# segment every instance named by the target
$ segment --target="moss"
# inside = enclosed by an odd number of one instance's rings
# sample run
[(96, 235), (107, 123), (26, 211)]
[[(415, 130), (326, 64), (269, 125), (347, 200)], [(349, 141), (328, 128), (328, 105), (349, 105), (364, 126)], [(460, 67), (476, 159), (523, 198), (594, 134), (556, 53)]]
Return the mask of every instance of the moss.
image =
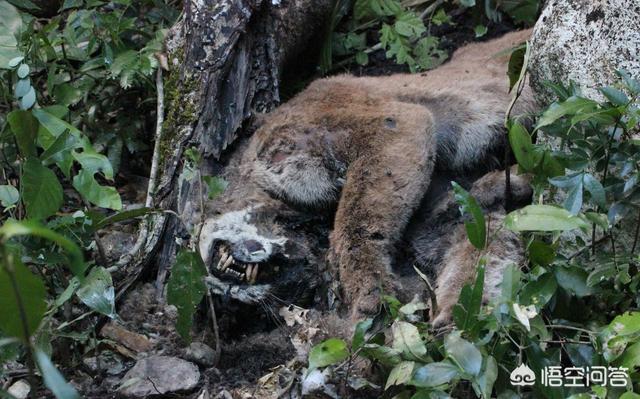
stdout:
[[(165, 82), (165, 109), (167, 110), (162, 128), (162, 136), (160, 140), (159, 153), (159, 161), (161, 166), (171, 155), (181, 139), (179, 132), (182, 128), (191, 125), (197, 121), (198, 114), (194, 100), (196, 93), (199, 88), (199, 79), (194, 75), (190, 75), (180, 70), (176, 70), (169, 74)], [(180, 66), (184, 64), (184, 50), (180, 48), (170, 55), (169, 64)]]

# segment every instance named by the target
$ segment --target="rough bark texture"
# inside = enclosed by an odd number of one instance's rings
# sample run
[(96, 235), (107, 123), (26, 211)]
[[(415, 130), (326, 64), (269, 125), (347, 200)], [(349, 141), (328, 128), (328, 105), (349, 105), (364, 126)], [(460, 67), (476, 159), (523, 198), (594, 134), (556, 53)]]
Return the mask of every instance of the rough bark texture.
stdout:
[(159, 178), (153, 206), (174, 211), (180, 216), (182, 222), (167, 214), (154, 217), (149, 226), (149, 234), (143, 249), (120, 270), (121, 286), (127, 286), (156, 253), (161, 274), (175, 251), (175, 238), (182, 231), (190, 231), (199, 218), (200, 188), (196, 180), (190, 182), (179, 178), (185, 164), (183, 157), (185, 149), (192, 148), (202, 155), (205, 174), (215, 168), (216, 160), (235, 139), (244, 124), (254, 111), (267, 112), (279, 103), (279, 78), (288, 60), (303, 53), (313, 37), (322, 37), (331, 8), (331, 0), (197, 0), (185, 2), (184, 19), (171, 29), (167, 43), (169, 72), (165, 79), (165, 103), (166, 113), (160, 145), (159, 162)]

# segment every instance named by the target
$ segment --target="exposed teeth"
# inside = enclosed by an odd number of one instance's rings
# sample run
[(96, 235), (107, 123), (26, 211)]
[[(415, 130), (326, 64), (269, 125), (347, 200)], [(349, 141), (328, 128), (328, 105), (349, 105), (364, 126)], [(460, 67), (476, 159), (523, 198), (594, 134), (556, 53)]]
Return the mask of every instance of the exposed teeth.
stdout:
[(246, 268), (245, 274), (246, 276), (247, 281), (251, 284), (251, 277), (253, 269), (253, 265), (251, 264), (249, 264)]
[(256, 281), (259, 269), (259, 265), (255, 263), (251, 274), (249, 280), (251, 284), (254, 284)]
[(227, 258), (230, 256), (225, 252), (227, 251), (221, 251), (221, 256), (219, 262), (217, 266), (218, 270), (219, 268), (220, 270), (227, 260)]
[(228, 256), (224, 264), (223, 265), (221, 270), (223, 271), (227, 269), (233, 262), (234, 261), (232, 256)]

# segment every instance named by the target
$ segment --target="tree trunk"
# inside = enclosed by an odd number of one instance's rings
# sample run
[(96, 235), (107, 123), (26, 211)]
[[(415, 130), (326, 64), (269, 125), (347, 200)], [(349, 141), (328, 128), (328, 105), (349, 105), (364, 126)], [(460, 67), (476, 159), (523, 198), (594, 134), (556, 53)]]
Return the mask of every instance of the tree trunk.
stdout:
[(169, 213), (152, 216), (142, 228), (137, 252), (122, 258), (115, 276), (121, 294), (153, 259), (159, 265), (158, 282), (160, 286), (175, 252), (176, 236), (187, 236), (179, 232), (192, 231), (199, 220), (201, 189), (196, 179), (190, 182), (179, 177), (185, 167), (184, 156), (185, 149), (194, 149), (202, 158), (201, 168), (207, 175), (220, 166), (216, 161), (235, 139), (243, 125), (254, 112), (268, 112), (280, 103), (279, 81), (286, 63), (303, 52), (312, 39), (324, 36), (331, 9), (332, 0), (186, 0), (183, 19), (170, 30), (167, 42), (167, 58), (169, 71), (164, 80), (165, 106), (166, 114), (158, 144), (158, 177), (152, 205), (157, 208), (175, 212), (181, 220)]

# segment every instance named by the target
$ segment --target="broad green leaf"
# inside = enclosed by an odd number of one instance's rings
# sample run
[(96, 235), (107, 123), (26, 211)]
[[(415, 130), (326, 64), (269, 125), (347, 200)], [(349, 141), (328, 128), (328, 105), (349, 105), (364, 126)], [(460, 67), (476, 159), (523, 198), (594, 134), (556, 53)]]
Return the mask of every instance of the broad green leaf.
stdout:
[(577, 184), (570, 189), (563, 203), (563, 207), (573, 215), (577, 215), (580, 211), (582, 207), (583, 201), (583, 184), (581, 179), (578, 184)]
[(461, 214), (464, 216), (468, 214), (472, 217), (472, 220), (464, 222), (469, 240), (477, 249), (483, 249), (486, 244), (486, 232), (485, 219), (482, 210), (473, 196), (472, 196), (457, 183), (452, 181), (452, 184), (455, 195), (455, 199), (459, 206)]
[[(77, 128), (63, 120), (54, 114), (52, 109), (36, 109), (32, 111), (33, 115), (37, 118), (41, 125), (50, 132), (53, 136), (57, 137), (61, 134), (68, 129), (73, 135), (80, 136), (81, 132)], [(63, 107), (58, 107), (55, 112), (60, 112), (65, 108)]]
[(597, 205), (602, 207), (606, 207), (606, 196), (604, 188), (600, 182), (593, 175), (589, 174), (585, 174), (583, 178), (584, 188), (590, 193), (593, 203)]
[(530, 243), (527, 249), (531, 262), (537, 265), (546, 266), (550, 264), (555, 260), (556, 254), (554, 247), (542, 241), (536, 239)]
[(640, 365), (640, 342), (635, 342), (635, 343), (627, 347), (624, 352), (616, 361), (616, 365), (630, 369), (628, 370), (633, 370)]
[[(14, 68), (17, 64), (15, 60), (23, 56), (17, 47), (17, 41), (16, 37), (20, 32), (22, 28), (22, 19), (16, 8), (6, 1), (0, 0), (0, 15), (2, 16), (0, 19), (0, 68), (5, 69), (10, 68), (9, 63), (11, 60)], [(21, 58), (18, 62), (22, 62)]]
[(625, 93), (613, 87), (604, 87), (598, 89), (612, 104), (616, 106), (620, 106), (627, 105), (630, 101)]
[(54, 172), (48, 168), (43, 166), (37, 158), (28, 158), (23, 167), (21, 183), (22, 183), (23, 201), (25, 205), (28, 217), (35, 219), (44, 219), (55, 213), (61, 207), (63, 200), (63, 193), (62, 188)]
[(485, 267), (483, 263), (477, 266), (477, 274), (473, 287), (469, 284), (465, 285), (462, 290), (457, 304), (455, 306), (453, 312), (453, 318), (457, 327), (462, 330), (469, 330), (477, 320), (478, 315), (480, 311), (482, 300), (484, 283)]
[(36, 156), (36, 141), (39, 123), (38, 122), (29, 111), (21, 110), (15, 110), (7, 115), (7, 120), (16, 139), (20, 152), (23, 157), (27, 157)]
[(587, 285), (588, 273), (583, 269), (575, 267), (558, 267), (554, 269), (557, 282), (560, 286), (580, 297), (586, 296), (592, 294), (592, 288)]
[(510, 264), (505, 268), (501, 285), (501, 298), (502, 302), (511, 302), (515, 300), (516, 294), (519, 291), (520, 285), (521, 272), (518, 267), (514, 264)]
[(577, 113), (592, 112), (598, 108), (598, 104), (592, 100), (575, 96), (571, 96), (566, 101), (558, 103), (559, 102), (554, 103), (546, 109), (538, 121), (536, 128), (537, 129), (547, 126), (564, 116), (571, 116), (577, 114)]
[(330, 338), (313, 347), (309, 353), (309, 371), (322, 367), (335, 364), (344, 360), (350, 355), (345, 341), (337, 338)]
[(177, 254), (175, 263), (171, 270), (171, 275), (168, 281), (167, 288), (167, 297), (168, 303), (177, 307), (178, 311), (178, 318), (176, 329), (185, 341), (191, 342), (190, 332), (192, 323), (192, 317), (197, 307), (204, 297), (206, 286), (204, 282), (204, 278), (207, 273), (206, 268), (199, 253), (183, 249)]
[[(7, 252), (8, 263), (3, 262), (0, 266), (0, 310), (0, 329), (6, 336), (17, 337), (26, 343), (38, 327), (46, 310), (46, 289), (41, 278), (30, 271), (17, 256)], [(25, 321), (22, 318), (22, 314), (20, 309), (24, 310)], [(9, 251), (6, 247), (3, 251)], [(17, 298), (20, 298), (20, 305)]]
[(550, 300), (555, 293), (557, 288), (557, 282), (553, 273), (546, 273), (541, 276), (539, 276), (537, 280), (531, 281), (524, 286), (520, 295), (521, 303), (525, 305), (533, 304), (540, 309)]
[(513, 231), (567, 231), (577, 229), (586, 229), (590, 226), (586, 221), (579, 217), (571, 214), (567, 210), (553, 206), (547, 205), (529, 205), (519, 210), (509, 213), (505, 219), (504, 223), (507, 228)]
[(393, 348), (394, 349), (404, 354), (406, 358), (417, 360), (423, 359), (427, 352), (426, 347), (420, 336), (420, 334), (416, 326), (407, 322), (397, 320), (392, 324)]
[(0, 228), (0, 235), (4, 241), (16, 236), (30, 235), (46, 239), (58, 245), (65, 250), (68, 256), (68, 264), (71, 271), (81, 280), (84, 278), (84, 272), (86, 268), (82, 251), (74, 242), (63, 236), (51, 230), (44, 227), (33, 221), (23, 221), (7, 220)]
[(114, 187), (102, 186), (97, 182), (92, 172), (86, 169), (82, 169), (73, 179), (73, 186), (86, 200), (99, 207), (116, 210), (120, 210), (122, 206), (120, 195)]
[(203, 176), (203, 180), (208, 188), (208, 199), (215, 199), (224, 192), (228, 185), (228, 182), (223, 179), (223, 178), (215, 176)]
[(81, 301), (90, 308), (113, 319), (116, 317), (115, 308), (115, 293), (112, 280), (111, 275), (104, 267), (94, 267), (78, 289), (77, 294)]
[[(523, 68), (527, 54), (527, 45), (521, 45), (514, 49), (511, 54), (508, 63), (507, 74), (509, 78), (509, 90), (510, 92), (520, 79), (523, 71)], [(476, 30), (476, 37), (478, 37), (478, 34)], [(485, 34), (487, 29), (485, 26)]]
[(534, 146), (532, 143), (531, 137), (523, 125), (517, 122), (512, 122), (508, 132), (508, 136), (512, 151), (519, 165), (526, 171), (532, 171), (536, 164), (536, 157), (534, 153)]
[(79, 142), (76, 136), (72, 135), (68, 129), (66, 131), (59, 135), (52, 143), (47, 146), (45, 151), (41, 154), (40, 159), (45, 163), (51, 159), (57, 163), (65, 161), (65, 158), (71, 157), (71, 150), (77, 147)]
[(58, 104), (65, 105), (72, 105), (76, 103), (81, 100), (84, 94), (81, 90), (69, 84), (62, 84), (56, 86), (53, 93), (55, 99)]
[(473, 376), (477, 376), (480, 372), (482, 364), (482, 356), (479, 350), (471, 343), (460, 337), (460, 331), (449, 333), (445, 338), (445, 350), (449, 358), (450, 358), (466, 373)]
[(476, 381), (477, 384), (480, 389), (481, 396), (485, 399), (490, 399), (494, 384), (497, 379), (498, 373), (498, 369), (496, 359), (492, 356), (487, 356), (486, 364), (483, 371)]
[(352, 351), (358, 350), (365, 342), (366, 334), (373, 324), (373, 319), (369, 318), (369, 319), (364, 320), (357, 323), (354, 332), (352, 340)]
[(109, 180), (113, 180), (113, 169), (107, 157), (95, 151), (88, 140), (84, 136), (81, 140), (82, 152), (74, 151), (72, 154), (75, 160), (81, 164), (82, 169), (92, 174), (101, 173)]
[(14, 205), (18, 202), (19, 198), (19, 194), (18, 190), (14, 187), (10, 185), (0, 185), (0, 203), (3, 207), (7, 208)]
[(625, 336), (633, 334), (640, 332), (640, 312), (629, 312), (618, 316), (609, 324), (609, 328), (619, 336)]
[(40, 351), (36, 351), (36, 360), (45, 384), (57, 399), (79, 399), (81, 398), (73, 386), (69, 384), (44, 352)]
[(355, 56), (356, 63), (359, 65), (363, 66), (368, 64), (369, 60), (368, 54), (366, 52), (362, 51), (358, 51)]
[(394, 385), (402, 385), (410, 381), (415, 364), (415, 362), (411, 361), (402, 361), (395, 366), (390, 372), (385, 386), (385, 390)]
[(402, 359), (400, 351), (386, 346), (382, 346), (377, 344), (365, 344), (362, 349), (361, 354), (365, 357), (369, 359), (378, 361), (381, 364), (390, 367), (392, 367), (399, 363)]
[(416, 369), (411, 380), (410, 384), (419, 387), (430, 388), (439, 386), (447, 383), (459, 375), (458, 367), (446, 361), (438, 362), (430, 363)]

